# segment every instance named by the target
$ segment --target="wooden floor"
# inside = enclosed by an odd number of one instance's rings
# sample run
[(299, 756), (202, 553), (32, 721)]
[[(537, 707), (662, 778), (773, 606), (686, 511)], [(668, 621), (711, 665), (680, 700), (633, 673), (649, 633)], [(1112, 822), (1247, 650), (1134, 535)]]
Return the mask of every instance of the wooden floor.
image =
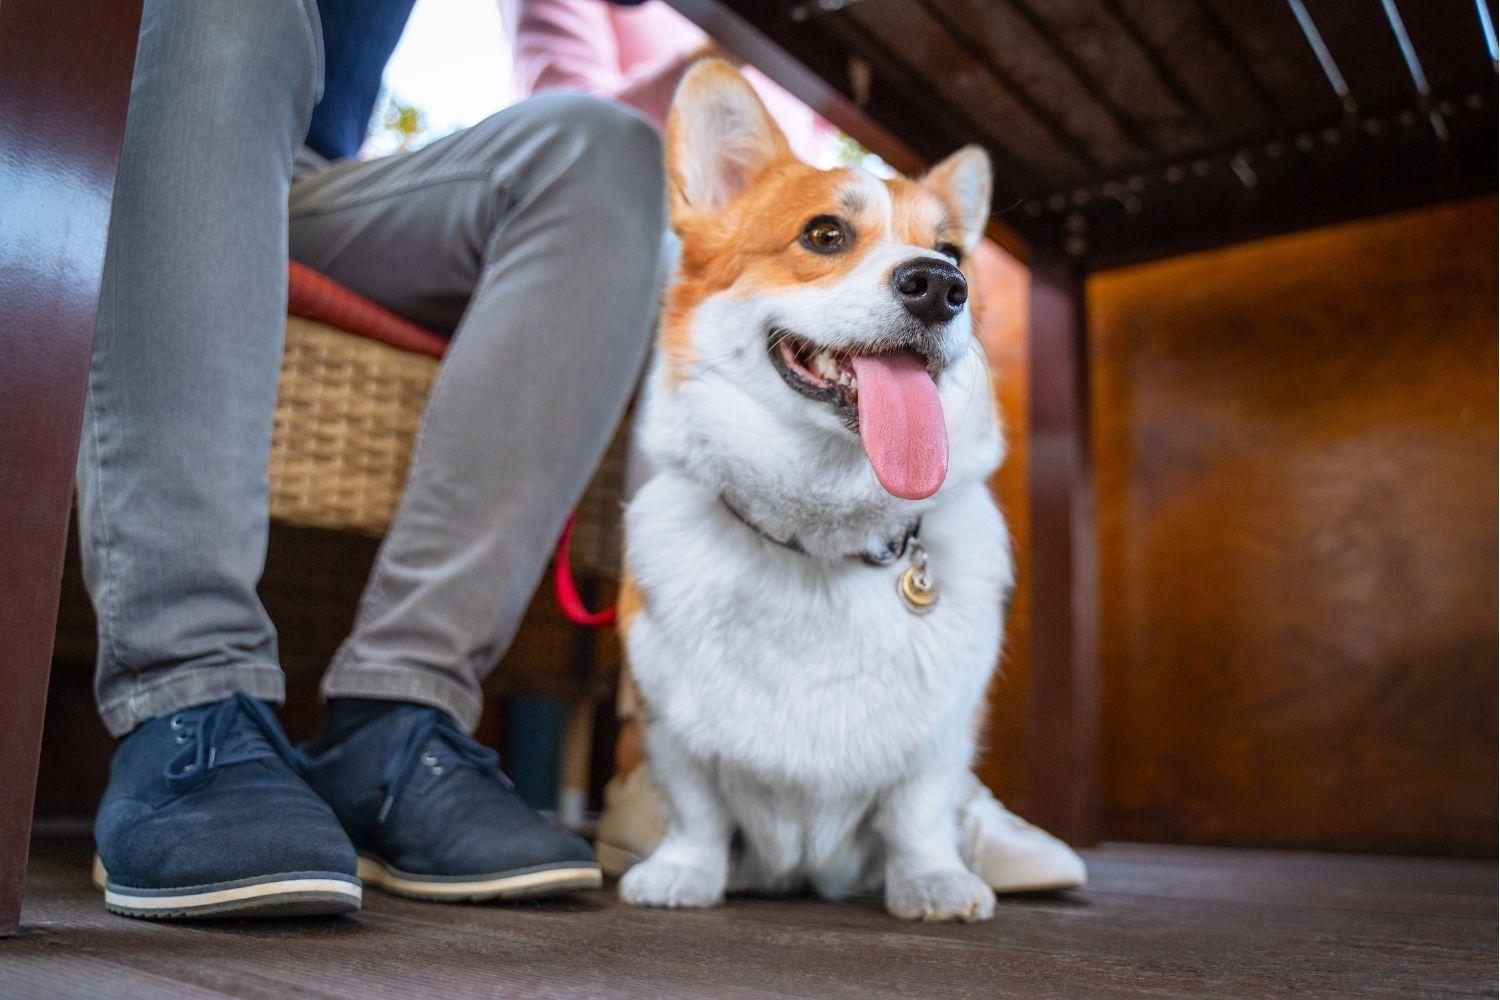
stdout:
[(873, 900), (834, 905), (811, 901), (738, 900), (711, 912), (648, 912), (623, 907), (609, 890), (551, 904), (444, 906), (398, 900), (371, 892), (360, 915), (322, 920), (156, 924), (111, 916), (89, 884), (87, 840), (51, 834), (39, 840), (33, 858), (20, 938), (0, 942), (0, 997), (373, 997), (514, 996), (912, 997), (1289, 995), (1387, 997), (1496, 995), (1496, 869), (1494, 863), (1116, 845), (1087, 853), (1093, 882), (1077, 894), (1002, 901), (994, 921), (980, 926), (918, 926), (890, 919)]

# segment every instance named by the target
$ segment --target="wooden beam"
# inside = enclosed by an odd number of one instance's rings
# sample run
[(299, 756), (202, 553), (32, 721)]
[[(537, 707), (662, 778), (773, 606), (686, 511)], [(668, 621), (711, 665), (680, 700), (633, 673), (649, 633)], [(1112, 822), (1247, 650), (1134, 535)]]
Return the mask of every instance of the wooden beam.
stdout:
[(1296, 231), (1493, 193), (1497, 166), (1494, 99), (1474, 91), (1444, 95), (1437, 103), (1447, 110), (1448, 143), (1438, 142), (1417, 108), (1401, 104), (1378, 115), (1372, 111), (1357, 128), (1341, 120), (1254, 142), (1231, 145), (1142, 170), (1120, 174), (1064, 192), (1026, 199), (1012, 218), (1041, 256), (1061, 251), (1070, 241), (1084, 245), (1090, 272)]
[(1089, 433), (1088, 357), (1083, 269), (1075, 259), (1051, 257), (1033, 261), (1030, 298), (1030, 409), (1029, 452), (1031, 533), (1030, 715), (1031, 819), (1073, 844), (1095, 843), (1099, 832), (1099, 710), (1097, 538)]
[[(1496, 164), (1494, 70), (1482, 51), (1471, 6), (1419, 5), (1402, 11), (1433, 84), (1430, 101), (1414, 101), (1404, 66), (1383, 18), (1359, 20), (1331, 0), (1318, 0), (1315, 11), (1361, 94), (1361, 116), (1350, 118), (1331, 98), (1319, 67), (1291, 17), (1259, 21), (1233, 4), (1201, 0), (1176, 13), (1111, 1), (1091, 17), (1062, 23), (1037, 4), (1019, 0), (997, 10), (1024, 12), (1004, 23), (1027, 30), (997, 40), (978, 13), (946, 0), (913, 4), (907, 16), (888, 4), (776, 4), (747, 0), (669, 0), (709, 33), (899, 169), (911, 173), (969, 140), (987, 146), (997, 166), (997, 217), (988, 234), (1018, 258), (1082, 253), (1091, 271), (1495, 191)], [(1035, 128), (1037, 110), (1010, 102), (1015, 82), (1054, 99), (1044, 109), (1071, 138), (1088, 139), (1100, 166), (1080, 174), (1059, 163), (1047, 130)], [(1177, 31), (1211, 53), (1167, 66), (1157, 42)], [(1107, 34), (1130, 58), (1104, 64), (1087, 57), (1089, 46)], [(998, 46), (1047, 46), (1048, 58), (1011, 59)], [(1287, 65), (1268, 76), (1254, 56), (1269, 51), (1287, 54)], [(1435, 138), (1428, 112), (1441, 116), (1448, 141)], [(1152, 127), (1121, 128), (1155, 109)], [(1121, 130), (1114, 139), (1096, 133), (1105, 118)], [(982, 93), (1007, 97), (1005, 109), (978, 98)], [(1154, 153), (1140, 147), (1143, 138), (1160, 146)]]
[(139, 27), (141, 0), (114, 0), (108, 3), (57, 3), (53, 0), (0, 0), (0, 169), (0, 301), (6, 304), (0, 331), (0, 631), (0, 937), (17, 932), (74, 471), (109, 222)]

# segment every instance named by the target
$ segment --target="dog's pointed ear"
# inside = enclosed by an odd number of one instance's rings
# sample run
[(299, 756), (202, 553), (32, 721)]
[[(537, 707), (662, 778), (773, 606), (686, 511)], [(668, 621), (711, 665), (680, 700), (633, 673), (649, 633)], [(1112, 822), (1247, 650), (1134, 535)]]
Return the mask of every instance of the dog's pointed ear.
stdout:
[(669, 115), (666, 142), (672, 221), (675, 228), (691, 216), (719, 211), (740, 193), (763, 168), (793, 155), (785, 138), (744, 76), (728, 62), (718, 59), (706, 59), (696, 64), (681, 82)]
[(992, 184), (992, 170), (988, 154), (978, 145), (969, 145), (958, 150), (933, 167), (921, 180), (921, 185), (936, 194), (955, 216), (952, 223), (962, 235), (964, 252), (972, 252), (982, 237), (990, 212)]

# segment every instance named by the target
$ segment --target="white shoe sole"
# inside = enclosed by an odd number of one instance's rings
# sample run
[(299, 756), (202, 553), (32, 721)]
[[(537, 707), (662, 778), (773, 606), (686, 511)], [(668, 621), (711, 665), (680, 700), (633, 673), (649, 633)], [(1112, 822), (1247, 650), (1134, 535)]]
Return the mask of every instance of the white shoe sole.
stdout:
[(974, 865), (974, 870), (997, 894), (1008, 894), (1050, 892), (1077, 889), (1084, 885), (1087, 879), (1086, 869), (1082, 862), (1073, 858), (1053, 857), (1049, 855), (1028, 858), (1006, 857), (1003, 864), (987, 864), (982, 861)]
[(602, 887), (602, 875), (598, 864), (572, 862), (509, 873), (470, 877), (443, 877), (423, 876), (399, 871), (372, 857), (360, 856), (357, 873), (364, 883), (398, 896), (433, 901), (474, 901), (537, 898)]
[(208, 885), (162, 890), (139, 889), (112, 884), (101, 861), (96, 857), (93, 863), (93, 883), (103, 892), (106, 908), (115, 914), (148, 919), (183, 919), (240, 916), (269, 917), (332, 915), (359, 910), (362, 900), (362, 890), (358, 879), (336, 873), (300, 873), (283, 876), (275, 875)]

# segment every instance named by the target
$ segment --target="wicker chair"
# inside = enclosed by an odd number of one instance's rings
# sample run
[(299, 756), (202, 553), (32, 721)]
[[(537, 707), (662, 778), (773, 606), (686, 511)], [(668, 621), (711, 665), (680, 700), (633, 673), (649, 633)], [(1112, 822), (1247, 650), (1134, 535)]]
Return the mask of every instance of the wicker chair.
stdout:
[[(405, 320), (310, 269), (293, 262), (289, 270), (289, 314), (270, 458), (271, 517), (296, 526), (356, 531), (378, 536), (387, 530), (398, 505), (423, 409), (447, 341)], [(574, 569), (592, 580), (617, 582), (620, 569), (620, 499), (624, 467), (625, 436), (623, 428), (611, 445), (576, 512), (572, 549)]]

